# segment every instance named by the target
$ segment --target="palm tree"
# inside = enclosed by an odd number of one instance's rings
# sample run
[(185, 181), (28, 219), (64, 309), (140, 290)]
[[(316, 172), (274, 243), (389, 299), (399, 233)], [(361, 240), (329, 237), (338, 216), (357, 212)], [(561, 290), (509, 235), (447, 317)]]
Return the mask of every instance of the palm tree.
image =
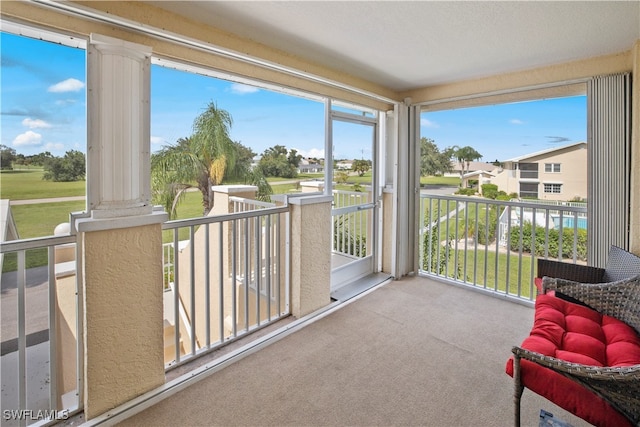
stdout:
[(247, 184), (256, 185), (258, 189), (258, 198), (267, 201), (272, 190), (269, 184), (259, 170), (252, 170), (250, 160), (255, 154), (252, 150), (238, 142), (232, 141), (229, 136), (232, 120), (231, 115), (226, 111), (218, 108), (214, 102), (210, 102), (204, 112), (195, 119), (193, 126), (194, 134), (187, 138), (180, 138), (175, 145), (169, 145), (153, 155), (151, 161), (154, 202), (162, 205), (169, 214), (171, 218), (175, 218), (177, 206), (184, 197), (186, 190), (196, 187), (202, 193), (203, 215), (207, 214), (212, 208), (212, 186), (221, 184), (224, 178), (242, 179)]
[(152, 156), (152, 183), (154, 191), (154, 201), (163, 205), (173, 219), (176, 207), (188, 188), (197, 187), (202, 194), (203, 215), (207, 214), (212, 207), (212, 197), (211, 186), (221, 184), (226, 172), (235, 169), (236, 150), (229, 135), (233, 117), (226, 111), (218, 108), (214, 102), (210, 102), (204, 112), (194, 120), (193, 129), (194, 133), (191, 137), (179, 139), (176, 144), (167, 146)]
[(461, 148), (457, 148), (453, 154), (456, 158), (461, 164), (463, 169), (461, 172), (461, 177), (468, 171), (470, 162), (482, 158), (482, 155), (473, 148), (469, 146), (466, 146)]

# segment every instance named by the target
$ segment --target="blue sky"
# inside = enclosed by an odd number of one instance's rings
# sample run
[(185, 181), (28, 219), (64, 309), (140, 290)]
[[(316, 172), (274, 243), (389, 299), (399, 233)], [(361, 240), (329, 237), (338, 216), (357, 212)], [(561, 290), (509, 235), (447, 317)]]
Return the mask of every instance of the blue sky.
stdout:
[(421, 117), (421, 136), (433, 139), (438, 147), (442, 149), (452, 146), (471, 146), (483, 156), (483, 161), (505, 160), (522, 155), (586, 140), (587, 124), (586, 96), (571, 97), (470, 108), (428, 113), (423, 113)]
[[(231, 113), (234, 122), (231, 132), (232, 138), (251, 148), (258, 154), (277, 144), (293, 148), (310, 157), (324, 157), (324, 107), (322, 103), (204, 76), (153, 65), (151, 81), (151, 134), (152, 152), (191, 134), (193, 121), (211, 101)], [(86, 100), (85, 51), (55, 44), (1, 33), (1, 143), (27, 155), (48, 151), (59, 157), (71, 149), (86, 152)], [(434, 140), (441, 149), (453, 145), (474, 147), (486, 161), (501, 160), (573, 142), (586, 140), (586, 97), (575, 97), (541, 101), (426, 113), (422, 115), (421, 134)], [(351, 125), (336, 125), (334, 158), (371, 158), (370, 133)]]

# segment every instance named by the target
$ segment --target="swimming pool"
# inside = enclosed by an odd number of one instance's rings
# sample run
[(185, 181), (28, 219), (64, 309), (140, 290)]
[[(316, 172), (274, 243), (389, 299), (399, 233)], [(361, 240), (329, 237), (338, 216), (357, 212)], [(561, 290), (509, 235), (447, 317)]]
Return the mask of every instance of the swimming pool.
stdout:
[[(576, 218), (572, 217), (562, 217), (562, 228), (574, 228), (574, 221)], [(587, 229), (587, 217), (577, 217), (577, 228), (582, 229)], [(552, 218), (555, 228), (559, 228), (560, 224), (560, 217), (553, 215)]]

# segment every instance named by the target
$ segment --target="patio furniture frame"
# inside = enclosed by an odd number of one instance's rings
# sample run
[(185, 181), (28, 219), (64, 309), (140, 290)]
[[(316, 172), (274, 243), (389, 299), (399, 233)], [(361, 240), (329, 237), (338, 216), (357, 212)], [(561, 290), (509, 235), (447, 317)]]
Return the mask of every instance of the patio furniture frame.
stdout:
[[(576, 300), (602, 314), (616, 318), (629, 325), (640, 335), (640, 276), (607, 283), (596, 283), (603, 278), (604, 269), (575, 265), (539, 259), (539, 274), (569, 277), (571, 279), (543, 277), (543, 293), (553, 289), (558, 297)], [(552, 370), (580, 384), (600, 397), (629, 420), (632, 425), (640, 426), (640, 365), (617, 367), (603, 367), (582, 365), (547, 356), (517, 346), (512, 349), (514, 356), (514, 381), (515, 425), (520, 427), (520, 402), (525, 386), (521, 383), (520, 368), (521, 359), (527, 360)], [(579, 283), (576, 279), (589, 281), (591, 283)]]

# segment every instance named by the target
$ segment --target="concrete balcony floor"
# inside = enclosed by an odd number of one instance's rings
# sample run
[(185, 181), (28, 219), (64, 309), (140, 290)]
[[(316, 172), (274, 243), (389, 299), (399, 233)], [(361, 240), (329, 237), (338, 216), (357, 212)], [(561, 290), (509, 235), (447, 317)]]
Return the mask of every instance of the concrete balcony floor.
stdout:
[[(532, 308), (423, 278), (406, 278), (382, 286), (303, 328), (184, 389), (122, 422), (122, 426), (302, 425), (307, 426), (355, 425), (360, 426), (420, 425), (433, 426), (513, 426), (512, 380), (503, 371), (512, 346), (520, 343), (530, 330), (533, 318)], [(523, 426), (538, 426), (541, 408), (576, 426), (589, 425), (526, 389), (523, 398)]]

